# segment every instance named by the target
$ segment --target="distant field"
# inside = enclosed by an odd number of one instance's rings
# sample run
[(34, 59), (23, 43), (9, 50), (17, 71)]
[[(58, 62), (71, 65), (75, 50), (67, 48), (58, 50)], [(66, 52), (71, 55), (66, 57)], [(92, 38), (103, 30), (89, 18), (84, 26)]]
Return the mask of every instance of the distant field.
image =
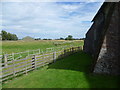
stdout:
[[(2, 52), (5, 53), (13, 53), (11, 52), (17, 53), (15, 52), (20, 52), (28, 50), (43, 49), (52, 47), (56, 47), (68, 45), (81, 46), (83, 46), (83, 42), (85, 41), (78, 40), (72, 41), (58, 40), (46, 40), (32, 41), (25, 41), (19, 40), (21, 41), (2, 41), (2, 47), (1, 45), (2, 49)], [(62, 43), (62, 44), (56, 46), (54, 43)], [(66, 43), (63, 43), (64, 41)]]

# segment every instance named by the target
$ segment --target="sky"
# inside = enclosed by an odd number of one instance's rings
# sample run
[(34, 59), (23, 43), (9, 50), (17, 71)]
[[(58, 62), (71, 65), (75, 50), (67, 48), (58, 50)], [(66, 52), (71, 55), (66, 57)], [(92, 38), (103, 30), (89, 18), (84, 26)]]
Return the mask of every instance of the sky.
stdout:
[(21, 39), (26, 36), (30, 36), (34, 38), (49, 38), (54, 39), (62, 37), (64, 38), (68, 36), (68, 35), (72, 35), (75, 38), (81, 38), (85, 37), (86, 32), (87, 32), (92, 24), (92, 22), (91, 22), (93, 18), (96, 14), (102, 4), (102, 2), (61, 2), (20, 2), (6, 2), (8, 1), (0, 3), (0, 7), (1, 5), (2, 7), (0, 14), (0, 23), (2, 23), (2, 26), (1, 24), (0, 29), (15, 34)]

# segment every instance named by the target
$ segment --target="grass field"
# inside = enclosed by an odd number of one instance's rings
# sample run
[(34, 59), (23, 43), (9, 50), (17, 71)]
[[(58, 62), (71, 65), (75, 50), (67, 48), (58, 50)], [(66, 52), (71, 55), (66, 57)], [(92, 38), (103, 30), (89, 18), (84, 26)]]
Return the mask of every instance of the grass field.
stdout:
[(3, 41), (2, 43), (2, 47), (1, 45), (2, 49), (2, 52), (6, 53), (10, 53), (14, 52), (14, 53), (28, 50), (43, 49), (52, 47), (56, 47), (68, 45), (80, 46), (81, 45), (82, 46), (83, 45), (83, 41), (78, 40), (76, 41), (70, 42), (72, 43), (67, 43), (67, 42), (63, 44), (56, 46), (52, 43), (61, 43), (66, 41), (62, 40), (47, 40), (33, 41), (25, 41), (19, 40), (21, 41)]
[[(3, 88), (115, 88), (119, 87), (118, 82), (119, 84), (119, 77), (117, 76), (98, 75), (94, 75), (90, 73), (90, 69), (92, 61), (92, 58), (88, 55), (82, 52), (81, 52), (74, 54), (63, 59), (59, 60), (55, 63), (52, 64), (36, 70), (31, 72), (27, 75), (23, 75), (14, 79), (11, 81), (3, 84)], [(68, 45), (79, 46), (83, 46), (83, 44), (84, 42), (79, 40), (68, 43), (67, 42), (63, 44), (56, 46), (52, 43), (61, 43), (65, 41), (51, 40), (49, 41), (45, 40), (41, 40), (39, 41), (33, 41), (29, 42), (23, 41), (3, 41), (1, 46), (3, 51), (3, 52), (7, 53), (18, 52), (29, 50), (42, 49), (53, 47), (56, 47)]]
[(82, 52), (80, 52), (75, 54), (74, 54), (58, 61), (55, 63), (44, 67), (35, 71), (31, 72), (27, 75), (24, 75), (13, 80), (7, 83), (3, 84), (3, 88), (115, 88), (120, 87), (118, 81), (119, 80), (117, 76), (112, 76), (98, 75), (94, 75), (89, 72), (90, 67), (92, 60), (92, 58), (86, 54)]

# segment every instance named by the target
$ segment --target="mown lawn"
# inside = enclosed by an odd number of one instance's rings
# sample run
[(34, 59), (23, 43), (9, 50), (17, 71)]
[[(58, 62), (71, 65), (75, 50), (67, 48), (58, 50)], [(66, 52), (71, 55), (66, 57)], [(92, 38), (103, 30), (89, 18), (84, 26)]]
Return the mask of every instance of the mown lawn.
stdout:
[(80, 40), (75, 40), (77, 41), (72, 40), (74, 41), (70, 43), (66, 43), (56, 46), (53, 44), (56, 43), (68, 42), (64, 40), (60, 41), (62, 40), (42, 40), (34, 41), (36, 40), (32, 41), (24, 41), (20, 40), (18, 41), (2, 41), (2, 44), (0, 44), (0, 47), (2, 47), (2, 52), (7, 53), (13, 53), (20, 52), (28, 50), (32, 50), (41, 49), (43, 50), (47, 48), (54, 47), (58, 47), (68, 45), (79, 46), (83, 46), (83, 44), (84, 42)]
[(49, 65), (35, 71), (30, 72), (28, 75), (24, 75), (16, 78), (17, 79), (13, 79), (13, 80), (3, 84), (3, 88), (115, 88), (119, 87), (118, 82), (119, 79), (118, 76), (114, 76), (100, 75), (94, 75), (89, 72), (90, 67), (92, 60), (92, 58), (86, 54), (82, 52), (81, 52), (74, 54), (63, 59), (59, 60), (55, 63)]

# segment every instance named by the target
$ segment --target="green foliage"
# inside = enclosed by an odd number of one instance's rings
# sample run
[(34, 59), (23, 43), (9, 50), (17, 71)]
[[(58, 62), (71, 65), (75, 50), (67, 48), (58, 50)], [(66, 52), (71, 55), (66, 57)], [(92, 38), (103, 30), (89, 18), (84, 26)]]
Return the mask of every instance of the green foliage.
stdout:
[(9, 33), (3, 30), (2, 29), (1, 36), (2, 36), (2, 40), (18, 40), (18, 39), (17, 35)]
[(69, 36), (64, 39), (66, 40), (73, 40), (73, 36), (71, 35), (67, 35)]
[(3, 84), (3, 88), (115, 88), (120, 87), (118, 82), (119, 76), (95, 75), (91, 74), (89, 71), (90, 65), (91, 67), (92, 58), (88, 55), (82, 52), (80, 52), (75, 54), (74, 54), (63, 59), (58, 61), (55, 63), (32, 72), (28, 73), (28, 75), (24, 75), (7, 83), (5, 83)]
[(60, 40), (64, 40), (65, 39), (61, 37)]
[(53, 40), (51, 39), (47, 38), (49, 39), (45, 38), (42, 40)]
[(7, 40), (8, 39), (7, 36), (7, 32), (3, 30), (2, 30), (1, 34), (2, 38), (2, 40)]
[(35, 40), (41, 40), (41, 38), (35, 38)]
[(85, 40), (85, 38), (81, 38), (78, 40)]

